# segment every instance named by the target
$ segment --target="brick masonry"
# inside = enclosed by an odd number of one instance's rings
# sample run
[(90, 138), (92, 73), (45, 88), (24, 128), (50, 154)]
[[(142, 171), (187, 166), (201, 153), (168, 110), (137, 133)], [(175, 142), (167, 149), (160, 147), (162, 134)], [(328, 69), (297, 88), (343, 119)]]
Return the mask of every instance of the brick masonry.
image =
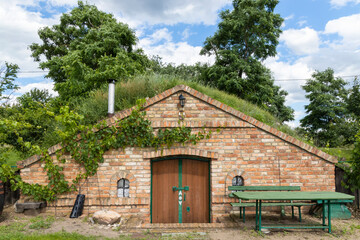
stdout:
[[(211, 217), (211, 222), (215, 222), (219, 219), (229, 214), (231, 208), (229, 202), (234, 201), (227, 197), (228, 193), (227, 189), (232, 183), (232, 179), (236, 176), (242, 176), (246, 185), (293, 186), (301, 186), (302, 191), (335, 191), (335, 177), (334, 170), (336, 161), (334, 157), (266, 125), (211, 98), (187, 86), (180, 85), (166, 91), (146, 101), (145, 109), (155, 131), (160, 128), (177, 127), (179, 123), (179, 111), (178, 98), (181, 93), (186, 99), (183, 124), (192, 128), (193, 133), (205, 128), (213, 131), (212, 137), (195, 145), (176, 145), (168, 149), (163, 150), (132, 148), (108, 150), (104, 155), (105, 161), (100, 166), (97, 174), (78, 185), (81, 193), (86, 195), (84, 211), (91, 213), (100, 209), (110, 209), (128, 217), (135, 215), (140, 216), (146, 223), (150, 223), (151, 175), (151, 160), (158, 157), (167, 156), (185, 155), (206, 158), (210, 159)], [(23, 180), (30, 183), (47, 184), (47, 178), (38, 156), (34, 156), (18, 163)], [(48, 204), (47, 211), (66, 214), (71, 212), (77, 193), (61, 195), (57, 201)], [(64, 171), (66, 177), (69, 181), (82, 169), (68, 156), (63, 156), (66, 160)], [(130, 180), (129, 198), (117, 198), (117, 181), (122, 178)], [(131, 108), (117, 113), (107, 120), (108, 125), (114, 124), (116, 120), (126, 117), (130, 114)], [(55, 160), (55, 152), (60, 149), (62, 145), (56, 145), (49, 149)], [(221, 126), (221, 132), (214, 131)]]

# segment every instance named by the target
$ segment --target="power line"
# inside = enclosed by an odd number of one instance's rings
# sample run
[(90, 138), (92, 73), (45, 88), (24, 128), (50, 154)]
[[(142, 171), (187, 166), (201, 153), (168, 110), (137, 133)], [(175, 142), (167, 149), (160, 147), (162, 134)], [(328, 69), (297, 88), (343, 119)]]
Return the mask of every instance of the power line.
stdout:
[(39, 70), (35, 70), (31, 71), (21, 70), (23, 71), (18, 71), (18, 73), (44, 73), (49, 72), (49, 70), (45, 70), (43, 71)]
[[(311, 78), (290, 78), (286, 79), (275, 79), (274, 81), (278, 82), (295, 81), (302, 81), (310, 79)], [(37, 70), (21, 70), (23, 71), (18, 71), (18, 73), (47, 73), (50, 71), (48, 70), (43, 70), (45, 71)], [(356, 74), (358, 75), (339, 76), (336, 76), (336, 78), (352, 78), (359, 77), (360, 75), (360, 74)]]
[[(288, 78), (290, 79), (277, 79), (273, 81), (296, 81), (307, 80), (311, 78), (294, 79)], [(336, 78), (346, 78), (355, 77), (359, 77), (360, 75), (360, 74), (356, 75), (342, 76), (336, 76)]]

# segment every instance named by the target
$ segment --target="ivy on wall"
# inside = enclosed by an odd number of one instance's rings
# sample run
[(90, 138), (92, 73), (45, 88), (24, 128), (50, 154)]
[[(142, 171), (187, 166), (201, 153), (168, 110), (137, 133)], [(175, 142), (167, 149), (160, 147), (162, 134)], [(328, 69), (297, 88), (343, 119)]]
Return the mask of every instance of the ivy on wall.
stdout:
[(44, 170), (46, 170), (48, 179), (48, 185), (30, 184), (22, 181), (21, 176), (15, 174), (15, 170), (5, 164), (0, 167), (2, 181), (10, 181), (13, 190), (20, 189), (24, 195), (30, 195), (36, 200), (54, 201), (59, 194), (69, 193), (77, 190), (76, 185), (81, 181), (96, 174), (100, 164), (104, 162), (103, 156), (106, 151), (113, 148), (140, 147), (140, 148), (149, 147), (157, 149), (162, 149), (166, 147), (170, 147), (177, 143), (183, 144), (188, 143), (197, 144), (200, 140), (210, 138), (211, 131), (206, 132), (204, 128), (200, 131), (196, 133), (191, 133), (191, 128), (182, 126), (174, 128), (160, 129), (155, 133), (150, 121), (146, 119), (146, 111), (141, 111), (145, 100), (140, 100), (135, 108), (129, 116), (116, 122), (113, 126), (107, 126), (105, 121), (94, 125), (84, 125), (80, 124), (83, 117), (65, 107), (61, 109), (60, 114), (56, 116), (56, 120), (62, 122), (64, 129), (58, 131), (63, 148), (56, 153), (56, 159), (58, 163), (66, 163), (64, 155), (69, 154), (74, 161), (83, 167), (84, 171), (78, 173), (71, 183), (67, 181), (63, 173), (63, 167), (55, 163), (47, 150), (41, 150), (41, 159), (44, 163)]

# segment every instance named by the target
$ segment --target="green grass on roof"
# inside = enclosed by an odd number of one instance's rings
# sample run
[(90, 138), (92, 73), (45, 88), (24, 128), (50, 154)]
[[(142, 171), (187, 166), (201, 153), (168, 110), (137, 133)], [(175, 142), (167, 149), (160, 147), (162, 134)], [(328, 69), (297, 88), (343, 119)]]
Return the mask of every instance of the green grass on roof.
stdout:
[[(118, 111), (129, 108), (135, 105), (137, 99), (150, 97), (150, 98), (178, 85), (186, 85), (202, 93), (227, 105), (266, 124), (295, 137), (298, 137), (293, 129), (286, 125), (282, 125), (279, 120), (270, 113), (259, 107), (235, 96), (211, 87), (205, 86), (197, 82), (181, 79), (175, 76), (167, 75), (149, 74), (151, 75), (139, 75), (125, 82), (117, 82), (115, 89), (115, 110)], [(108, 90), (106, 85), (104, 87), (91, 93), (90, 97), (81, 101), (78, 105), (77, 110), (86, 117), (87, 120), (93, 122), (98, 121), (106, 117), (107, 113), (107, 98)]]

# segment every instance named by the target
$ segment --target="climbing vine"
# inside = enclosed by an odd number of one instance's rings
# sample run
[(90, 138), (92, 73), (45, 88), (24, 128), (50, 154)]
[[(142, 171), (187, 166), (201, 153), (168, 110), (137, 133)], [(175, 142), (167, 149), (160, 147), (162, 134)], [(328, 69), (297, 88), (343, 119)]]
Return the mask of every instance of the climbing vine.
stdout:
[(191, 128), (181, 126), (174, 128), (164, 129), (160, 129), (155, 133), (150, 121), (146, 119), (146, 111), (141, 111), (144, 100), (141, 100), (129, 116), (123, 119), (119, 120), (112, 126), (107, 126), (105, 121), (92, 125), (84, 125), (80, 124), (83, 117), (65, 107), (61, 109), (60, 115), (56, 117), (57, 121), (61, 122), (64, 127), (62, 130), (58, 129), (58, 134), (62, 139), (61, 144), (63, 147), (56, 154), (56, 159), (58, 163), (66, 163), (65, 155), (70, 155), (73, 160), (81, 166), (84, 170), (79, 172), (71, 183), (67, 181), (63, 173), (63, 167), (55, 163), (53, 158), (49, 155), (48, 150), (42, 150), (41, 155), (41, 160), (47, 173), (48, 181), (48, 185), (30, 184), (22, 181), (21, 177), (15, 174), (13, 169), (6, 165), (2, 165), (0, 171), (3, 180), (11, 182), (13, 190), (20, 189), (23, 194), (33, 196), (35, 200), (39, 200), (54, 201), (59, 194), (72, 192), (77, 190), (76, 186), (80, 181), (96, 174), (100, 163), (104, 162), (103, 156), (106, 151), (112, 148), (141, 147), (151, 147), (157, 149), (162, 149), (166, 147), (170, 147), (177, 143), (183, 144), (188, 143), (197, 144), (200, 140), (210, 138), (212, 131), (206, 132), (204, 128), (196, 134), (191, 133)]

